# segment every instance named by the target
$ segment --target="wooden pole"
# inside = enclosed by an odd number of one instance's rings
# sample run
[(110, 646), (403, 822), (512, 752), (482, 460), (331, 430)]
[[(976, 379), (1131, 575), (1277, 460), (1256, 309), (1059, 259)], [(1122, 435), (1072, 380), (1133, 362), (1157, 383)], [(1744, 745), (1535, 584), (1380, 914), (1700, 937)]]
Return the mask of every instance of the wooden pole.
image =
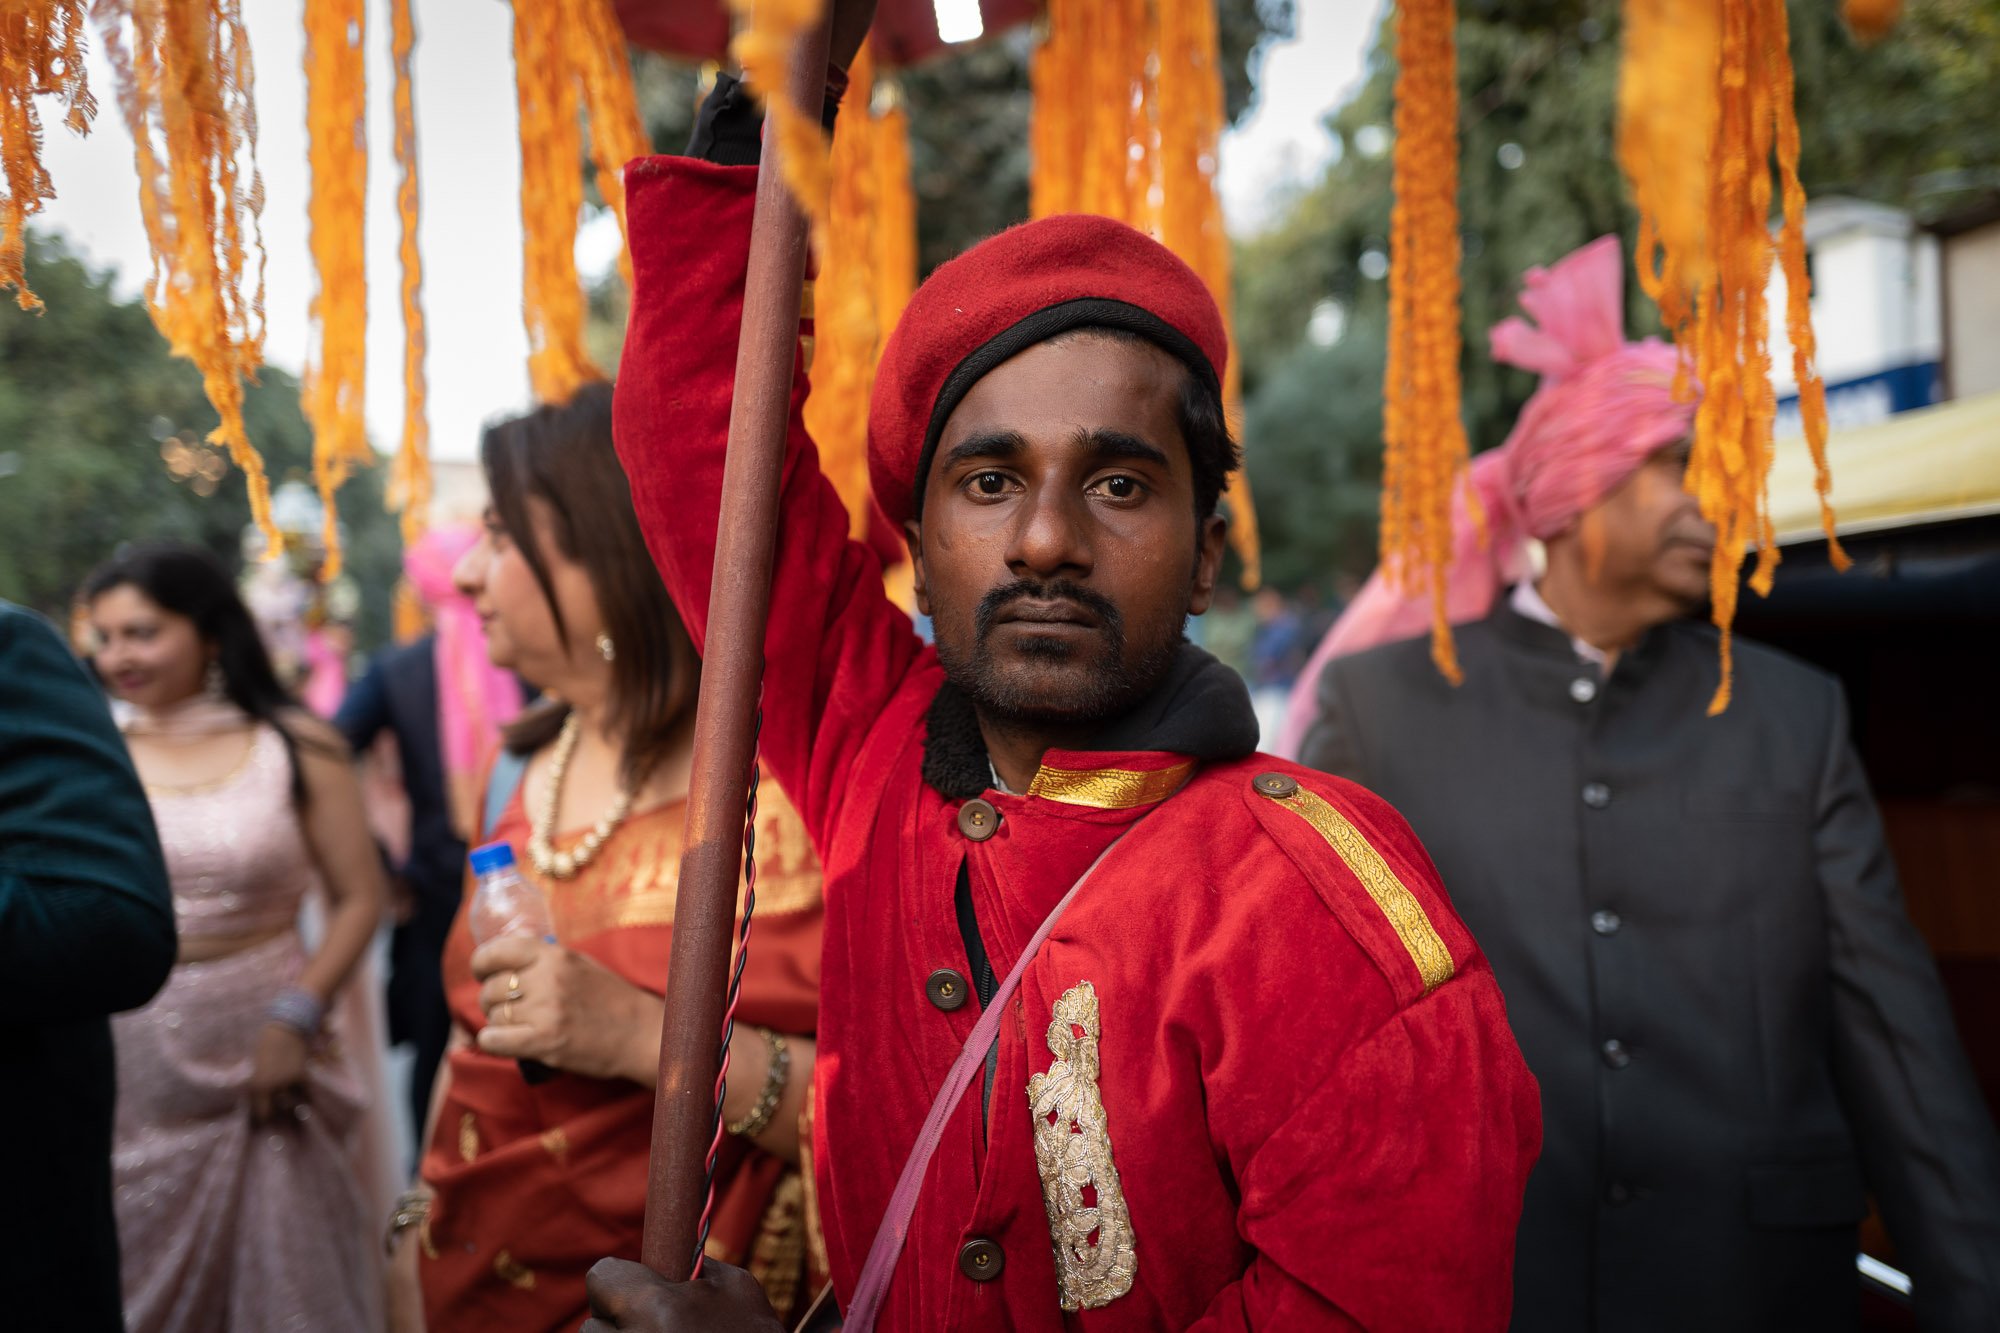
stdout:
[[(742, 855), (743, 822), (754, 749), (753, 725), (760, 689), (778, 505), (808, 242), (807, 224), (781, 178), (776, 135), (764, 136), (728, 439), (676, 910), (654, 1116), (642, 1262), (666, 1278), (685, 1281), (692, 1271), (705, 1189), (707, 1152), (714, 1133), (714, 1094)], [(824, 20), (799, 36), (792, 54), (785, 95), (817, 122), (825, 92), (829, 30)]]

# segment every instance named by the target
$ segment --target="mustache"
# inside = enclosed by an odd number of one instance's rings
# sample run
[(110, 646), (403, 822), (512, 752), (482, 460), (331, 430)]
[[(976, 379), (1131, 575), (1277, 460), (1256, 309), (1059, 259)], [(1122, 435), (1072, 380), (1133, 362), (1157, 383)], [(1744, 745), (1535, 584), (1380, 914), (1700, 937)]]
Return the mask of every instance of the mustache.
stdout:
[(974, 626), (977, 639), (985, 640), (1001, 612), (1012, 602), (1023, 599), (1071, 602), (1091, 612), (1114, 637), (1122, 635), (1122, 617), (1117, 607), (1103, 595), (1080, 584), (1064, 579), (1045, 581), (1022, 578), (993, 588), (983, 596), (974, 613)]

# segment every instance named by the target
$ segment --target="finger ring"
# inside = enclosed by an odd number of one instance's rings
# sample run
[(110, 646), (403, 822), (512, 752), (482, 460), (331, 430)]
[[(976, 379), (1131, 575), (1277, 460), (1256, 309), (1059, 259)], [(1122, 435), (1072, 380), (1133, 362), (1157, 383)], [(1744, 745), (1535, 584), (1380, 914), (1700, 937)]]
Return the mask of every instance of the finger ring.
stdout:
[(510, 973), (508, 981), (508, 987), (504, 999), (510, 1002), (517, 1001), (523, 998), (523, 993), (520, 982), (520, 975), (518, 971)]

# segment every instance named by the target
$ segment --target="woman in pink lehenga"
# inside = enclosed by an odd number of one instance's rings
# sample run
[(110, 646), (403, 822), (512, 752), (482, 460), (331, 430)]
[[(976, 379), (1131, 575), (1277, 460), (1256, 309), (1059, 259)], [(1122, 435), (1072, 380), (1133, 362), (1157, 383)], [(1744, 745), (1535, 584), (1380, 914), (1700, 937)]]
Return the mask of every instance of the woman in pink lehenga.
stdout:
[[(149, 547), (121, 557), (95, 573), (85, 587), (100, 674), (122, 701), (120, 722), (153, 808), (172, 881), (180, 944), (177, 968), (151, 1005), (113, 1021), (119, 1090), (112, 1165), (129, 1333), (262, 1333), (266, 1330), (363, 1330), (380, 1326), (381, 1289), (367, 1205), (349, 1153), (365, 1107), (351, 1054), (323, 1022), (375, 932), (383, 900), (382, 877), (344, 745), (330, 727), (302, 711), (282, 692), (250, 617), (220, 563), (194, 548)], [(327, 911), (319, 947), (309, 955), (296, 932), (301, 900), (311, 886), (323, 888)]]

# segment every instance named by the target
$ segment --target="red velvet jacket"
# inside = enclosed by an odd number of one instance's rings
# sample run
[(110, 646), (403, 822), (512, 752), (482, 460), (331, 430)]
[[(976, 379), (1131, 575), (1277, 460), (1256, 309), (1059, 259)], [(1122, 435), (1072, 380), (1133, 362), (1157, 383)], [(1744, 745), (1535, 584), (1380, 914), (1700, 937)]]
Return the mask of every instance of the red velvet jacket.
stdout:
[[(934, 656), (883, 593), (878, 560), (858, 544), (799, 420), (804, 374), (795, 385), (766, 659), (762, 757), (802, 812), (826, 866), (826, 909), (815, 1133), (817, 1195), (837, 1292), (847, 1298), (932, 1096), (979, 1016), (976, 1001), (945, 1009), (926, 993), (934, 970), (968, 968), (952, 902), (959, 865), (966, 862), (981, 936), (1001, 976), (1062, 894), (1116, 834), (1140, 824), (1085, 887), (1029, 968), (1002, 1030), (989, 1112), (974, 1091), (959, 1106), (930, 1169), (879, 1325), (885, 1329), (1501, 1329), (1508, 1322), (1514, 1227), (1541, 1133), (1536, 1086), (1519, 1057), (1491, 971), (1452, 909), (1421, 846), (1393, 809), (1358, 786), (1263, 756), (1203, 765), (1175, 753), (1049, 752), (1028, 795), (985, 792), (998, 828), (961, 832), (960, 805), (925, 782), (926, 715), (944, 678)], [(663, 156), (629, 168), (628, 197), (637, 289), (617, 395), (616, 436), (651, 552), (699, 644), (705, 624), (755, 172)], [(1059, 1277), (1057, 1227), (1071, 1236), (1073, 1261)]]

